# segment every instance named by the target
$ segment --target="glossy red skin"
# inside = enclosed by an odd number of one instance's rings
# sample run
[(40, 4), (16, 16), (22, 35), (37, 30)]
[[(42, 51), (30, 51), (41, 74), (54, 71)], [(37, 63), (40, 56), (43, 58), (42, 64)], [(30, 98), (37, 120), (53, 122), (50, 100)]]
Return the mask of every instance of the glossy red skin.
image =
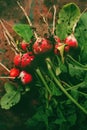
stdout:
[(27, 71), (23, 71), (20, 73), (20, 77), (23, 84), (27, 84), (33, 81), (31, 80), (33, 79), (31, 74), (26, 72)]
[(52, 49), (53, 46), (50, 42), (50, 41), (44, 38), (40, 40), (38, 40), (36, 41), (33, 46), (33, 50), (34, 54), (39, 54), (47, 52)]
[(64, 48), (65, 53), (66, 52), (69, 52), (70, 48), (70, 46), (66, 45)]
[(19, 69), (15, 68), (12, 68), (10, 71), (10, 76), (13, 77), (18, 77), (20, 73)]
[(28, 46), (29, 46), (29, 44), (25, 42), (21, 42), (20, 45), (22, 50), (25, 51), (26, 51)]
[(21, 59), (21, 66), (22, 68), (26, 67), (31, 64), (31, 62), (34, 60), (35, 56), (31, 53), (33, 52), (31, 52), (23, 54), (22, 58)]
[(73, 48), (77, 48), (78, 47), (78, 43), (76, 39), (73, 35), (68, 36), (65, 40), (65, 44), (66, 44), (71, 47)]
[(13, 62), (15, 66), (19, 67), (21, 63), (21, 56), (19, 54), (15, 56)]

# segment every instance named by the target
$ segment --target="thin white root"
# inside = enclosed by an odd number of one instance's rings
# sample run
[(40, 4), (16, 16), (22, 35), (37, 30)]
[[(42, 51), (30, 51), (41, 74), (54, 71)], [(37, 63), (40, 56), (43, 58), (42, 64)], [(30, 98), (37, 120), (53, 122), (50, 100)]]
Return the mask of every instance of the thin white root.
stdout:
[(10, 41), (5, 31), (4, 30), (4, 35), (9, 45), (11, 45)]
[[(30, 26), (32, 26), (31, 20), (30, 19), (25, 10), (17, 0), (18, 7), (19, 6), (20, 7), (24, 14)], [(34, 31), (35, 38), (37, 39), (38, 37), (37, 33)]]
[(0, 62), (0, 65), (6, 70), (8, 71), (6, 72), (10, 72), (10, 70), (4, 65)]
[(56, 6), (55, 5), (53, 6), (54, 10), (53, 21), (53, 35), (55, 30), (55, 25), (56, 13)]
[(6, 76), (8, 77), (4, 76), (1, 76), (0, 79), (15, 79), (15, 77), (10, 77)]
[(53, 7), (50, 7), (46, 15), (47, 18), (48, 16), (49, 13), (52, 8)]
[(19, 52), (19, 51), (15, 43), (14, 39), (8, 31), (4, 24), (2, 20), (0, 20), (0, 22), (4, 30), (4, 35), (7, 41), (10, 46), (12, 45), (15, 50), (15, 51)]
[(14, 44), (15, 42), (13, 38), (10, 33), (9, 33), (2, 20), (0, 20), (0, 22), (7, 35), (8, 35), (12, 42), (13, 40)]
[(43, 19), (43, 21), (48, 27), (48, 24), (45, 17), (41, 14), (40, 14)]

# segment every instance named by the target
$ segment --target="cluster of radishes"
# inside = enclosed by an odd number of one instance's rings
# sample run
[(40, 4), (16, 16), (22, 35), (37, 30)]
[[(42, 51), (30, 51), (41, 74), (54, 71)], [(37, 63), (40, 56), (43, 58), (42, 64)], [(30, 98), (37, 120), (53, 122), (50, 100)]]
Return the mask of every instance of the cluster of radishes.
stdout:
[(21, 79), (21, 82), (24, 84), (30, 83), (32, 80), (32, 75), (29, 73), (25, 71), (25, 68), (30, 65), (33, 60), (34, 60), (34, 56), (32, 52), (26, 52), (28, 53), (21, 54), (17, 54), (14, 58), (13, 62), (14, 62), (15, 67), (10, 70), (10, 76), (12, 77)]
[(15, 55), (13, 62), (14, 62), (15, 67), (10, 70), (10, 76), (15, 78), (19, 78), (23, 84), (27, 84), (31, 82), (32, 82), (32, 80), (33, 78), (31, 73), (25, 71), (26, 69), (24, 68), (31, 66), (31, 65), (34, 60), (36, 55), (44, 54), (44, 53), (52, 51), (55, 53), (53, 54), (58, 54), (59, 56), (60, 52), (60, 49), (63, 45), (64, 49), (64, 52), (69, 52), (70, 48), (76, 48), (78, 47), (78, 43), (76, 39), (72, 33), (71, 35), (66, 38), (65, 40), (61, 41), (59, 37), (55, 36), (53, 37), (54, 39), (54, 43), (52, 43), (52, 41), (48, 38), (38, 38), (32, 45), (32, 51), (29, 51), (28, 48), (29, 48), (29, 44), (25, 42), (24, 41), (20, 43), (20, 45), (21, 49), (25, 52)]
[(76, 39), (73, 34), (69, 35), (68, 37), (65, 37), (67, 38), (61, 41), (60, 38), (56, 37), (55, 36), (56, 43), (54, 49), (54, 53), (56, 54), (60, 54), (60, 49), (63, 45), (64, 49), (64, 52), (69, 52), (71, 48), (77, 48), (78, 47), (78, 43)]

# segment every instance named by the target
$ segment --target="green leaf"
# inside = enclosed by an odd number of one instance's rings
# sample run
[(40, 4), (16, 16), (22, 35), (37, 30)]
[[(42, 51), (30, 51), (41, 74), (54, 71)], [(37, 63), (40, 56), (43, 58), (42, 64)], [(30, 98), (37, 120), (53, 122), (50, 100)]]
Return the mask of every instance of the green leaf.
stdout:
[(61, 110), (62, 109), (57, 108), (57, 111), (58, 117), (54, 122), (54, 124), (56, 124), (60, 125), (66, 122), (66, 120)]
[(56, 34), (59, 38), (60, 37), (61, 40), (65, 39), (66, 36), (67, 38), (67, 24), (65, 23), (63, 24), (57, 24), (56, 29)]
[(10, 91), (10, 92), (5, 94), (1, 99), (1, 103), (0, 101), (1, 105), (1, 108), (5, 109), (9, 109), (20, 101), (21, 94), (19, 93), (21, 92), (15, 91)]
[(51, 88), (52, 96), (59, 96), (63, 93), (59, 90), (59, 87), (58, 89), (52, 80), (49, 85), (50, 90)]
[(84, 63), (85, 61), (87, 64), (87, 11), (85, 14), (84, 12), (79, 20), (77, 25), (75, 29), (75, 36), (78, 42), (81, 49), (81, 55), (80, 53), (81, 61), (82, 62)]
[(65, 73), (67, 73), (67, 66), (65, 64), (61, 63), (60, 64), (60, 70)]
[(67, 119), (70, 124), (70, 126), (71, 126), (75, 125), (77, 118), (76, 113), (74, 113), (72, 114), (68, 116), (67, 115)]
[(76, 76), (75, 77), (80, 80), (81, 79), (83, 79), (85, 71), (81, 68), (77, 66), (70, 63), (69, 62), (68, 67), (70, 76), (72, 77)]
[(29, 42), (31, 38), (33, 35), (33, 34), (32, 30), (29, 25), (25, 24), (16, 24), (16, 26), (15, 24), (13, 28), (16, 33), (20, 36), (27, 42)]
[(78, 90), (71, 90), (71, 94), (75, 99), (76, 100), (78, 101), (79, 95)]
[(79, 16), (80, 16), (80, 11), (79, 7), (75, 4), (74, 3), (71, 3), (64, 5), (62, 9), (60, 10), (59, 15), (58, 24), (56, 26), (56, 33), (58, 36), (58, 38), (59, 36), (61, 40), (65, 39), (67, 35), (71, 34), (72, 32), (73, 27), (77, 21)]
[(40, 110), (38, 111), (37, 111), (33, 117), (27, 121), (27, 123), (28, 127), (33, 129), (33, 128), (38, 126), (39, 124), (39, 128), (41, 123), (42, 125), (41, 129), (44, 125), (44, 123), (47, 127), (48, 125), (48, 117), (46, 113), (42, 110), (43, 111)]
[(7, 81), (4, 85), (5, 91), (8, 93), (14, 90), (16, 88), (13, 86), (14, 85), (8, 82)]

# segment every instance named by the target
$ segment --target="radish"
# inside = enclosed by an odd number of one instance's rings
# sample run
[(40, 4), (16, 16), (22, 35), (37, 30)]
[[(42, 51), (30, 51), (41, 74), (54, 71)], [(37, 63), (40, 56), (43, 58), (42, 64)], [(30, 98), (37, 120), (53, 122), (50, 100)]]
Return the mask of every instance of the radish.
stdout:
[(23, 55), (21, 59), (21, 66), (22, 68), (26, 67), (31, 64), (31, 63), (34, 59), (35, 57), (32, 52), (30, 52), (23, 54)]
[(37, 39), (35, 43), (33, 45), (33, 50), (34, 54), (39, 54), (47, 52), (53, 48), (53, 46), (50, 42), (50, 41), (44, 38), (40, 38), (38, 39)]
[(19, 69), (15, 68), (12, 68), (10, 71), (10, 77), (15, 77), (15, 78), (19, 76), (20, 72)]
[(71, 47), (73, 48), (77, 48), (78, 47), (78, 43), (76, 39), (73, 34), (69, 35), (65, 40), (65, 44), (66, 44)]
[(19, 54), (15, 56), (13, 61), (15, 66), (23, 68), (31, 64), (32, 60), (33, 61), (35, 56), (34, 56), (32, 52), (27, 52), (29, 53), (24, 53), (23, 55), (19, 55)]
[(15, 66), (20, 67), (21, 61), (21, 55), (19, 54), (15, 56), (13, 62)]
[(27, 51), (27, 48), (29, 45), (27, 42), (23, 41), (20, 43), (20, 46), (23, 51)]
[(18, 76), (21, 78), (21, 82), (24, 84), (27, 84), (31, 82), (32, 80), (32, 75), (31, 74), (26, 72), (27, 71), (21, 71), (20, 75)]
[(64, 48), (65, 53), (66, 52), (69, 52), (70, 48), (70, 46), (66, 45)]

